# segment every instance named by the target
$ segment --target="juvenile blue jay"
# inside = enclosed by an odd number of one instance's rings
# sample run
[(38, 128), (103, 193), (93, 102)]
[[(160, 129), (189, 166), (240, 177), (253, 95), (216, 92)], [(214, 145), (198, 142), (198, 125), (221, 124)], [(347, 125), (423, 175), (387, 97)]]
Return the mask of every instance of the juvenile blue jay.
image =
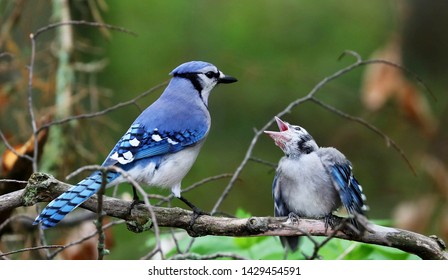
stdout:
[[(312, 218), (325, 218), (327, 226), (331, 220), (333, 212), (343, 205), (351, 215), (358, 214), (364, 215), (367, 208), (365, 204), (365, 196), (360, 185), (353, 175), (351, 163), (347, 160), (343, 154), (333, 147), (319, 147), (309, 133), (303, 127), (292, 125), (283, 121), (279, 118), (275, 117), (280, 132), (265, 131), (275, 142), (277, 146), (281, 148), (285, 155), (279, 162), (272, 187), (272, 192), (274, 203), (274, 213), (276, 217), (282, 216)], [(281, 237), (282, 246), (290, 248), (293, 252), (297, 250), (299, 237)]]
[[(211, 91), (217, 84), (237, 82), (235, 78), (225, 75), (210, 63), (199, 61), (192, 61), (180, 65), (170, 73), (173, 77), (161, 96), (151, 105), (142, 112), (132, 124), (129, 129), (118, 142), (105, 160), (102, 166), (116, 166), (126, 171), (136, 182), (164, 188), (170, 188), (173, 194), (192, 207), (181, 195), (181, 181), (193, 165), (210, 129), (211, 120), (208, 108), (208, 98)], [(102, 174), (99, 170), (89, 176), (49, 203), (39, 216), (35, 219), (34, 224), (42, 223), (43, 228), (53, 227), (69, 213), (93, 195), (100, 189), (102, 181)], [(107, 188), (127, 181), (120, 173), (110, 171), (107, 175)]]

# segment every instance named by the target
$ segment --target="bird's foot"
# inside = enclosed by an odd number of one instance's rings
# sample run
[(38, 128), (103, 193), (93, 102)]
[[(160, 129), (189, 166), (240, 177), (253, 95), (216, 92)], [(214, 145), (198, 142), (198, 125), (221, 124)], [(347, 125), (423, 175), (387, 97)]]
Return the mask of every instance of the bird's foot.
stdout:
[(365, 231), (372, 232), (374, 232), (373, 231), (367, 218), (367, 217), (362, 214), (354, 213), (353, 217), (348, 219), (350, 223), (349, 225), (352, 230), (353, 230), (355, 234), (360, 235), (364, 233)]
[(138, 195), (138, 193), (134, 185), (132, 185), (133, 197), (132, 203), (130, 205), (127, 213), (129, 217), (131, 214), (132, 210), (135, 206), (140, 204), (144, 204), (145, 202), (140, 199)]
[(288, 215), (288, 221), (289, 221), (293, 224), (299, 224), (300, 217), (295, 213), (291, 212)]
[(335, 216), (331, 213), (328, 214), (324, 216), (325, 226), (325, 232), (327, 232), (329, 226), (332, 228), (330, 229), (334, 229), (336, 224), (338, 220), (336, 216)]
[(192, 218), (190, 222), (189, 227), (192, 228), (194, 224), (199, 217), (203, 215), (210, 215), (210, 213), (204, 211), (194, 205), (189, 201), (182, 196), (180, 196), (179, 199), (187, 205), (193, 212)]
[(146, 203), (143, 201), (138, 199), (136, 200), (133, 199), (128, 209), (127, 214), (129, 216), (131, 216), (132, 210), (136, 205), (142, 204)]

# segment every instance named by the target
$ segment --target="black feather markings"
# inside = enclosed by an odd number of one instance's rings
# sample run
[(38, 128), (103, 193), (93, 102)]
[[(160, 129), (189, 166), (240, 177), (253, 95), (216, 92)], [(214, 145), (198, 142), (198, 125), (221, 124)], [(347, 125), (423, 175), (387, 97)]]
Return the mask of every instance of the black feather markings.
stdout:
[(199, 80), (198, 73), (183, 73), (181, 74), (175, 74), (174, 77), (179, 77), (184, 78), (190, 80), (195, 89), (199, 92), (199, 94), (200, 96), (203, 89), (203, 87)]
[(301, 139), (297, 142), (297, 146), (299, 150), (299, 151), (305, 154), (308, 154), (314, 151), (315, 149), (311, 146), (306, 144), (310, 141), (314, 139), (313, 138), (310, 134), (304, 134), (304, 135), (299, 138)]

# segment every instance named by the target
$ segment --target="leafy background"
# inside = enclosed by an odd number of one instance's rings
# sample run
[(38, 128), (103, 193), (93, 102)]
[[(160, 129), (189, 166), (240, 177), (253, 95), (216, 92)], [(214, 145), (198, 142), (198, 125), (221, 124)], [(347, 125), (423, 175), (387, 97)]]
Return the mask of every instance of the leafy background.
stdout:
[[(352, 57), (337, 58), (346, 50), (353, 50), (364, 58), (375, 57), (397, 62), (418, 75), (418, 79), (404, 71), (397, 71), (385, 66), (369, 66), (355, 70), (326, 85), (317, 95), (321, 100), (351, 115), (361, 117), (381, 130), (395, 141), (405, 153), (415, 170), (415, 176), (398, 152), (389, 147), (383, 139), (365, 127), (338, 116), (312, 103), (305, 103), (293, 110), (285, 119), (306, 128), (321, 146), (333, 146), (342, 151), (352, 162), (356, 176), (363, 186), (370, 208), (369, 219), (427, 234), (437, 234), (446, 239), (448, 235), (448, 210), (447, 135), (445, 130), (447, 119), (446, 75), (447, 47), (446, 1), (378, 1), (332, 0), (317, 4), (312, 1), (289, 0), (277, 1), (252, 0), (242, 1), (116, 1), (69, 1), (70, 19), (96, 21), (126, 28), (138, 35), (73, 25), (73, 42), (65, 65), (60, 31), (52, 30), (42, 35), (37, 46), (34, 91), (37, 119), (49, 115), (57, 118), (100, 110), (135, 97), (149, 88), (169, 79), (168, 73), (179, 64), (191, 60), (202, 60), (214, 63), (225, 73), (237, 77), (239, 83), (220, 86), (213, 92), (209, 103), (213, 121), (211, 132), (194, 166), (183, 182), (184, 188), (208, 176), (234, 172), (241, 161), (254, 134), (254, 128), (259, 128), (294, 100), (305, 95), (321, 80), (352, 62)], [(0, 128), (12, 144), (24, 143), (30, 136), (29, 119), (25, 103), (27, 68), (30, 53), (29, 34), (41, 27), (61, 19), (61, 1), (0, 1), (1, 31), (0, 50), (13, 56), (1, 56)], [(140, 111), (159, 96), (160, 91), (138, 101), (138, 106), (128, 106), (97, 118), (72, 122), (66, 125), (51, 128), (39, 169), (62, 178), (83, 165), (100, 163)], [(272, 215), (271, 183), (274, 175), (272, 167), (250, 161), (219, 210), (234, 215)], [(196, 240), (191, 251), (197, 253), (231, 252), (255, 259), (277, 259), (283, 257), (283, 251), (277, 238), (239, 238), (205, 237)], [(325, 259), (407, 259), (412, 257), (400, 251), (339, 240), (333, 240), (319, 252)], [(153, 244), (152, 234), (133, 235), (123, 225), (113, 228), (113, 245), (109, 259), (135, 259), (145, 254)], [(229, 181), (224, 179), (209, 183), (185, 195), (203, 210), (211, 209)], [(283, 154), (268, 137), (260, 137), (253, 156), (275, 164)], [(68, 102), (61, 97), (61, 85), (70, 85), (71, 91)], [(180, 234), (180, 247), (186, 246), (190, 238)], [(313, 249), (311, 243), (305, 240), (304, 251)], [(298, 252), (288, 258), (304, 258)], [(430, 91), (419, 83), (420, 78)], [(121, 192), (129, 191), (124, 185)], [(0, 144), (1, 150), (8, 150)]]

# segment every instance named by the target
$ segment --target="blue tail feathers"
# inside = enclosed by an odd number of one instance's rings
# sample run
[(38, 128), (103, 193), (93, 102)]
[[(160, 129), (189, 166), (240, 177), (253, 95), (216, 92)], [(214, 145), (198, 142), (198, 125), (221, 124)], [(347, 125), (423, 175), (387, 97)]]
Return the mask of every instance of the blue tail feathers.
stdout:
[[(69, 213), (96, 193), (98, 192), (102, 184), (102, 171), (95, 171), (95, 172), (65, 192), (49, 203), (35, 220), (33, 224), (43, 223), (42, 224), (43, 229), (53, 227)], [(117, 172), (108, 172), (107, 177), (107, 183), (109, 183), (118, 177), (119, 173)]]

